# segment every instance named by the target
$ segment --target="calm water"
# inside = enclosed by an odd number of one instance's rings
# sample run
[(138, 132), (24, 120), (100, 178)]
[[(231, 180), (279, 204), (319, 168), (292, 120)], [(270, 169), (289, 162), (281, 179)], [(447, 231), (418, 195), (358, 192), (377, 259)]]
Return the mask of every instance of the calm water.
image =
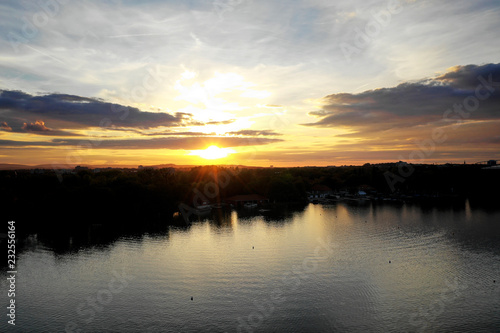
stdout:
[[(83, 332), (429, 332), (500, 332), (500, 213), (470, 208), (468, 204), (457, 207), (426, 208), (416, 205), (395, 205), (354, 202), (281, 209), (265, 212), (234, 211), (194, 223), (188, 227), (166, 227), (157, 233), (132, 236), (118, 236), (110, 242), (100, 241), (100, 227), (91, 228), (83, 237), (88, 246), (75, 246), (76, 238), (61, 239), (56, 248), (38, 235), (31, 235), (18, 259), (17, 302), (17, 330), (9, 326), (7, 331), (30, 332), (64, 332), (66, 327), (76, 327)], [(8, 290), (4, 272), (0, 290)], [(6, 326), (5, 313), (2, 332)]]

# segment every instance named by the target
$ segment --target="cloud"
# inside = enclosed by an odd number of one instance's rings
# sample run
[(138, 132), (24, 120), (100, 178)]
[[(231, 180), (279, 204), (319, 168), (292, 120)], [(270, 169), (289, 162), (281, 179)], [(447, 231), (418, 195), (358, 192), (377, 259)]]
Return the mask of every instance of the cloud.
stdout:
[[(182, 131), (174, 130), (188, 126), (209, 126), (228, 125), (234, 123), (236, 119), (217, 121), (201, 122), (194, 120), (193, 115), (185, 112), (178, 112), (173, 114), (157, 112), (142, 111), (136, 108), (106, 102), (100, 99), (57, 93), (38, 96), (19, 91), (9, 90), (0, 90), (0, 119), (3, 131), (9, 129), (13, 132), (57, 137), (66, 136), (84, 136), (88, 134), (79, 134), (68, 131), (66, 129), (84, 130), (99, 127), (101, 133), (95, 136), (101, 141), (93, 148), (100, 149), (193, 149), (204, 148), (208, 145), (217, 145), (221, 147), (229, 147), (263, 145), (283, 141), (276, 139), (263, 139), (258, 137), (280, 135), (269, 130), (257, 131), (250, 130), (234, 132), (230, 134), (246, 137), (225, 137), (217, 136), (213, 133), (202, 133), (191, 131)], [(41, 147), (78, 146), (89, 142), (93, 145), (93, 138), (85, 139), (54, 139), (50, 141), (28, 141), (4, 140), (0, 142), (0, 146), (7, 147)], [(105, 132), (120, 134), (116, 136)]]
[(118, 104), (108, 103), (98, 99), (62, 94), (51, 94), (40, 96), (35, 96), (19, 91), (0, 90), (0, 109), (2, 118), (19, 122), (19, 118), (42, 118), (46, 121), (51, 120), (56, 124), (64, 122), (70, 128), (86, 128), (103, 126), (103, 123), (111, 123), (115, 126), (131, 127), (144, 129), (165, 126), (178, 126), (188, 119), (189, 115), (182, 113), (173, 115), (166, 113), (142, 111), (136, 108)]
[(39, 135), (52, 136), (81, 136), (83, 135), (71, 132), (62, 130), (54, 130), (49, 128), (45, 126), (45, 122), (40, 120), (36, 120), (35, 123), (24, 123), (20, 130), (18, 129), (13, 130), (13, 132), (20, 133), (27, 133)]
[(394, 87), (371, 90), (356, 94), (346, 93), (340, 93), (329, 95), (324, 98), (324, 104), (320, 110), (310, 112), (309, 115), (318, 118), (317, 122), (302, 124), (306, 126), (323, 127), (343, 127), (360, 133), (377, 132), (403, 128), (415, 127), (442, 121), (444, 112), (449, 109), (454, 109), (455, 105), (463, 104), (465, 99), (471, 96), (476, 96), (476, 87), (486, 81), (490, 81), (495, 87), (493, 93), (483, 88), (480, 93), (484, 94), (488, 93), (488, 97), (481, 101), (479, 108), (473, 115), (474, 120), (483, 120), (500, 119), (498, 108), (500, 104), (500, 64), (480, 65), (456, 66), (444, 74), (433, 78), (421, 80), (417, 82), (407, 82)]
[(225, 133), (229, 135), (246, 136), (279, 136), (283, 134), (278, 133), (273, 130), (241, 130), (239, 131), (234, 131)]
[(8, 123), (4, 121), (0, 123), (0, 129), (6, 131), (12, 131), (12, 128), (7, 124)]
[(36, 132), (43, 131), (51, 131), (47, 126), (46, 128), (44, 121), (37, 120), (35, 123), (24, 123), (23, 127), (22, 128), (23, 130)]
[(206, 122), (205, 125), (225, 125), (234, 123), (237, 120), (235, 119), (228, 119), (230, 120), (220, 121), (214, 121)]
[(436, 80), (443, 82), (455, 88), (460, 89), (466, 89), (470, 90), (475, 89), (478, 84), (478, 77), (488, 78), (491, 74), (496, 79), (500, 78), (500, 64), (488, 64), (480, 66), (475, 65), (457, 66), (450, 68), (448, 72), (444, 74), (437, 77)]
[(137, 134), (141, 136), (147, 137), (156, 136), (195, 136), (193, 137), (200, 136), (215, 136), (217, 133), (205, 133), (201, 132), (185, 131), (181, 132), (168, 130), (158, 131), (151, 131), (140, 130), (132, 128), (120, 128), (110, 127), (105, 129), (109, 131), (126, 132)]
[(75, 147), (79, 146), (97, 149), (182, 149), (186, 150), (203, 149), (212, 145), (216, 145), (221, 148), (228, 147), (253, 146), (264, 145), (283, 141), (279, 139), (257, 138), (223, 137), (192, 137), (170, 138), (136, 139), (127, 139), (95, 141), (89, 140), (65, 139), (54, 139), (50, 141), (28, 141), (0, 140), (0, 147)]

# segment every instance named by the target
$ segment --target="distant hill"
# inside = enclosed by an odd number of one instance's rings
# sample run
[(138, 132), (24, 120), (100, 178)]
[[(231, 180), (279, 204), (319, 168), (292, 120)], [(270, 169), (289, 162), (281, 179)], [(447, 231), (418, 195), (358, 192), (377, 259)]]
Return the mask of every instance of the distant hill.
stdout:
[[(43, 169), (73, 169), (78, 165), (56, 164), (28, 165), (18, 164), (0, 163), (0, 170), (20, 170)], [(160, 169), (164, 168), (185, 169), (191, 169), (195, 167), (199, 167), (201, 165), (187, 165), (165, 164), (158, 165), (151, 165), (153, 166), (143, 165), (147, 168)], [(138, 169), (138, 165), (97, 165), (79, 164), (83, 167), (87, 167), (90, 169), (95, 169), (97, 168), (102, 169), (111, 167), (112, 168), (117, 168)], [(228, 167), (244, 169), (261, 169), (262, 167), (247, 166), (241, 165), (218, 165), (224, 167)]]
[[(90, 169), (94, 169), (98, 168), (102, 169), (111, 167), (112, 168), (124, 168), (137, 169), (139, 165), (96, 165), (80, 164), (76, 165), (60, 164), (49, 164), (33, 165), (11, 164), (5, 163), (0, 165), (0, 170), (8, 170), (45, 169), (73, 169), (77, 166), (87, 167)], [(164, 164), (166, 165), (144, 166), (157, 169), (162, 168), (191, 168), (195, 166), (179, 166), (172, 164)]]
[(16, 164), (0, 164), (0, 170), (12, 170), (29, 169), (33, 169), (37, 167), (35, 167), (26, 165)]
[[(6, 164), (0, 164), (0, 170), (23, 170), (29, 169), (27, 170), (36, 169), (73, 169), (78, 165), (57, 164), (51, 165), (53, 164), (32, 165), (12, 164), (4, 163)], [(88, 165), (82, 164), (79, 166), (86, 167), (91, 169), (98, 168), (106, 168), (110, 166), (102, 165)], [(137, 166), (123, 166), (113, 166), (113, 168), (137, 168)]]

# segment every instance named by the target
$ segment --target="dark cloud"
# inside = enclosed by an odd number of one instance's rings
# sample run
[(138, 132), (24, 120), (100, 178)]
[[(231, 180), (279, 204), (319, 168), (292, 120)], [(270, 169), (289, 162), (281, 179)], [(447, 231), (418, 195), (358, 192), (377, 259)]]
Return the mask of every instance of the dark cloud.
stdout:
[[(259, 136), (280, 135), (271, 131), (248, 131), (232, 132), (231, 134), (248, 137), (220, 137), (212, 133), (208, 134), (204, 133), (185, 131), (174, 131), (172, 128), (190, 125), (225, 125), (233, 123), (236, 119), (231, 119), (223, 121), (212, 121), (205, 123), (195, 121), (192, 114), (179, 112), (174, 114), (142, 111), (136, 108), (105, 102), (99, 99), (57, 93), (40, 96), (32, 95), (19, 91), (0, 90), (0, 129), (20, 133), (27, 133), (48, 136), (84, 136), (67, 131), (67, 129), (85, 129), (93, 127), (99, 127), (107, 131), (120, 131), (127, 135), (138, 135), (145, 138), (139, 139), (119, 139), (107, 137), (99, 137), (100, 143), (93, 148), (126, 149), (196, 149), (203, 148), (207, 145), (217, 145), (221, 147), (232, 147), (250, 145), (262, 145), (280, 141), (276, 139), (258, 139)], [(50, 142), (42, 141), (22, 141), (4, 140), (0, 142), (0, 146), (26, 147), (73, 146), (81, 145), (86, 140), (70, 139), (54, 139)]]
[(4, 148), (7, 147), (25, 147), (23, 148), (30, 147), (49, 147), (60, 146), (60, 144), (54, 142), (36, 141), (28, 141), (30, 142), (25, 141), (5, 140), (0, 140), (0, 147)]
[(493, 78), (500, 79), (500, 64), (487, 64), (482, 66), (471, 65), (463, 66), (457, 66), (453, 68), (448, 72), (442, 75), (437, 77), (436, 80), (444, 82), (448, 84), (453, 87), (464, 89), (475, 89), (478, 83), (478, 77), (480, 76), (486, 79), (491, 74)]
[(227, 132), (226, 134), (232, 135), (245, 136), (256, 136), (254, 137), (261, 136), (278, 136), (283, 134), (278, 133), (273, 130), (241, 130), (239, 131)]
[(179, 126), (183, 120), (190, 119), (191, 114), (179, 113), (173, 115), (165, 113), (142, 111), (136, 108), (105, 102), (99, 99), (89, 98), (71, 95), (59, 94), (52, 94), (41, 96), (35, 96), (19, 91), (0, 90), (0, 108), (2, 120), (6, 121), (10, 119), (17, 121), (21, 118), (26, 119), (32, 118), (41, 119), (45, 121), (52, 120), (71, 124), (72, 128), (83, 128), (103, 126), (103, 123), (112, 124), (116, 126), (130, 127), (146, 129), (162, 126)]
[(124, 128), (110, 127), (105, 130), (112, 131), (126, 132), (138, 134), (142, 136), (198, 136), (216, 136), (216, 133), (205, 133), (185, 131), (183, 132), (178, 132), (169, 130), (159, 131), (153, 131), (153, 132), (131, 128)]
[[(81, 136), (83, 135), (62, 130), (53, 130), (49, 128), (45, 125), (45, 121), (37, 120), (34, 122), (28, 123), (24, 122), (21, 128), (17, 127), (13, 129), (7, 125), (9, 129), (4, 129), (17, 133), (28, 133), (40, 135), (51, 136)], [(7, 124), (5, 121), (3, 124)], [(0, 126), (2, 128), (4, 126)]]
[(25, 142), (27, 141), (4, 140), (0, 140), (0, 147), (49, 147), (60, 146), (87, 147), (95, 149), (184, 149), (188, 150), (203, 149), (211, 145), (216, 145), (219, 147), (227, 147), (250, 146), (263, 145), (283, 141), (278, 139), (258, 138), (222, 137), (193, 137), (173, 138), (136, 139), (105, 140), (99, 141), (100, 140), (54, 139), (49, 142), (39, 141)]
[(404, 83), (392, 88), (385, 88), (367, 91), (357, 94), (341, 93), (329, 95), (324, 98), (325, 103), (321, 110), (310, 112), (310, 115), (320, 119), (316, 122), (302, 125), (322, 127), (347, 127), (361, 133), (383, 131), (398, 128), (413, 127), (428, 124), (442, 120), (445, 111), (463, 103), (467, 97), (476, 95), (476, 87), (485, 81), (493, 82), (494, 89), (493, 93), (482, 88), (481, 93), (490, 93), (489, 97), (480, 102), (480, 108), (472, 114), (475, 120), (500, 119), (500, 115), (498, 111), (500, 104), (500, 64), (489, 64), (480, 66), (474, 65), (453, 67), (449, 72), (435, 78), (427, 79), (412, 83)]
[(3, 130), (8, 131), (12, 131), (12, 129), (8, 124), (8, 123), (4, 121), (0, 123), (0, 129)]

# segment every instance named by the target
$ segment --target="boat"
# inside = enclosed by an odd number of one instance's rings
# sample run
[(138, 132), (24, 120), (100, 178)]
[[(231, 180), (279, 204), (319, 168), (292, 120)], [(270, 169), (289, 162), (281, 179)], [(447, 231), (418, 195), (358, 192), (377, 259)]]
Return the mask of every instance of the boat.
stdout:
[(212, 205), (212, 208), (215, 209), (224, 209), (227, 205), (223, 203), (218, 203), (220, 204), (216, 204)]
[(254, 208), (258, 206), (256, 203), (252, 203), (248, 202), (244, 204), (244, 207), (247, 208)]
[(212, 206), (209, 204), (205, 202), (203, 204), (195, 207), (196, 213), (201, 214), (210, 212), (212, 210)]

